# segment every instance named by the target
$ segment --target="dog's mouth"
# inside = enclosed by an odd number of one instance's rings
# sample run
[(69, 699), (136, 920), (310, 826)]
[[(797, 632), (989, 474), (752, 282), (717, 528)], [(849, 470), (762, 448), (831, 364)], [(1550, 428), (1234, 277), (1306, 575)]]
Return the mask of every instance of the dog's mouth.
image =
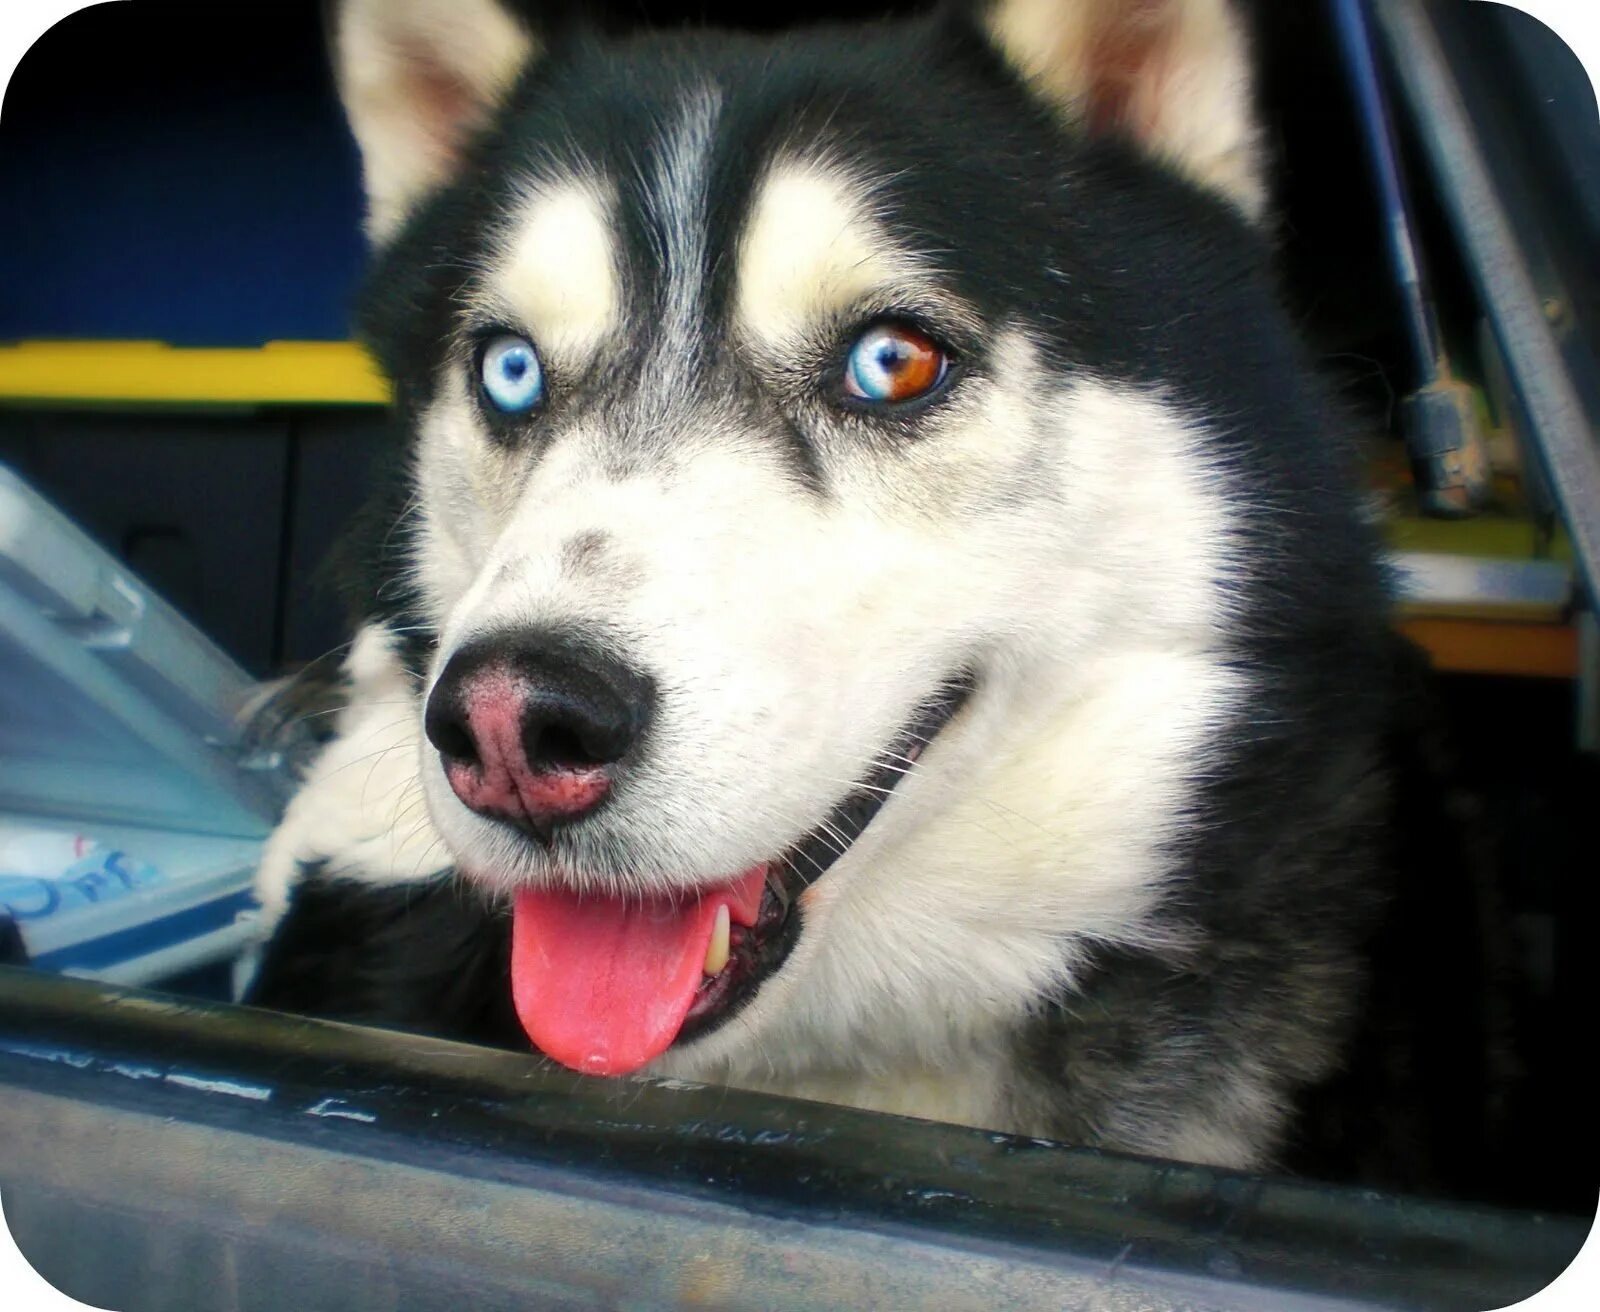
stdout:
[(931, 742), (955, 716), (971, 694), (974, 680), (966, 674), (943, 685), (880, 756), (875, 768), (836, 804), (824, 821), (785, 853), (722, 884), (699, 888), (687, 897), (648, 899), (595, 896), (557, 887), (526, 889), (515, 898), (510, 980), (516, 1013), (529, 1038), (541, 1051), (570, 1068), (591, 1074), (624, 1075), (641, 1068), (676, 1043), (704, 1036), (736, 1014), (783, 963), (800, 934), (799, 896), (854, 844)]

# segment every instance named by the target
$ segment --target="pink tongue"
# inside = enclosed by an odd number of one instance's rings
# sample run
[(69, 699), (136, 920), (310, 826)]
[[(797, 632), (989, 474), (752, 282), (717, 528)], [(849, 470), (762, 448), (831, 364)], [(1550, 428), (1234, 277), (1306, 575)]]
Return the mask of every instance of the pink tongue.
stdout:
[(513, 926), (511, 978), (514, 1008), (528, 1036), (541, 1051), (570, 1068), (591, 1074), (622, 1075), (636, 1070), (666, 1050), (677, 1036), (704, 974), (702, 970), (719, 907), (728, 905), (732, 923), (753, 926), (760, 906), (767, 868), (760, 865), (728, 884), (676, 902), (665, 899), (644, 902), (575, 894), (561, 889), (527, 890), (516, 897)]

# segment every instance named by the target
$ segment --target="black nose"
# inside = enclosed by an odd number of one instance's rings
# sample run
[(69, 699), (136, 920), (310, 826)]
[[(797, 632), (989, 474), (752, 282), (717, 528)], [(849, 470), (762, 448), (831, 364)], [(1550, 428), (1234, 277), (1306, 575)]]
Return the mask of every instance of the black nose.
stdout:
[(556, 819), (573, 819), (596, 806), (608, 791), (620, 764), (642, 737), (654, 704), (653, 682), (608, 653), (565, 635), (516, 631), (478, 639), (454, 654), (430, 693), (425, 715), (425, 733), (442, 757), (451, 786), (466, 805), (482, 813), (545, 824)]

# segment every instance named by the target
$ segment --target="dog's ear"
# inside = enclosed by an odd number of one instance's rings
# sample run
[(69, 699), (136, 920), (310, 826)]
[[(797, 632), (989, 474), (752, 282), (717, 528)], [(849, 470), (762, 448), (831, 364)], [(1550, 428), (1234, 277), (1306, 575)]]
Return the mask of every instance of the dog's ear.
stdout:
[(498, 0), (326, 0), (329, 36), (341, 97), (361, 152), (368, 203), (368, 234), (376, 244), (392, 236), (414, 201), (449, 178), (466, 138), (485, 122), (539, 48), (538, 38), (523, 19)]
[(1228, 0), (979, 0), (977, 16), (1004, 57), (1051, 105), (1084, 131), (1124, 133), (1184, 173), (1229, 198), (1251, 219), (1260, 220), (1268, 203), (1259, 133), (1254, 113), (1250, 50), (1242, 21)]

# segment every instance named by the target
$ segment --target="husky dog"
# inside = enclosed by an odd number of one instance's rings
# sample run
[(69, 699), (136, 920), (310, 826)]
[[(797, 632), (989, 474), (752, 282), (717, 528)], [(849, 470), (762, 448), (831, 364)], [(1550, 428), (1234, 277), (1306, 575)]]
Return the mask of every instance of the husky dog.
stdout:
[(1297, 342), (1271, 280), (1265, 165), (1242, 22), (1223, 0), (992, 0), (898, 22), (761, 37), (717, 32), (601, 34), (579, 22), (484, 0), (343, 0), (332, 15), (339, 83), (363, 159), (374, 259), (361, 328), (396, 387), (394, 481), (358, 549), (362, 612), (336, 728), (270, 844), (258, 893), (276, 928), (254, 998), (262, 1003), (533, 1048), (581, 1072), (684, 1077), (1233, 1168), (1293, 1162), (1303, 1115), (1345, 1063), (1369, 989), (1367, 963), (1397, 858), (1391, 755), (1397, 676), (1379, 560), (1348, 443)]

